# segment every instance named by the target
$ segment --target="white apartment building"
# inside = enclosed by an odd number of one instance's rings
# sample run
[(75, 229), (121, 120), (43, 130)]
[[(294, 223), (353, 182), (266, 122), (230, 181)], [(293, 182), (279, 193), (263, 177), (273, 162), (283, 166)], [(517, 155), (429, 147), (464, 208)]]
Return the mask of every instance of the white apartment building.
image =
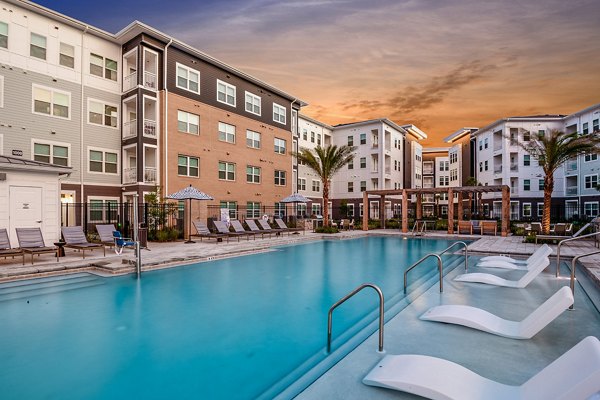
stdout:
[[(450, 173), (449, 166), (448, 147), (432, 147), (423, 149), (423, 188), (429, 188), (450, 187)], [(447, 215), (448, 205), (447, 193), (441, 193), (437, 194), (424, 194), (422, 198), (423, 210), (423, 216)]]

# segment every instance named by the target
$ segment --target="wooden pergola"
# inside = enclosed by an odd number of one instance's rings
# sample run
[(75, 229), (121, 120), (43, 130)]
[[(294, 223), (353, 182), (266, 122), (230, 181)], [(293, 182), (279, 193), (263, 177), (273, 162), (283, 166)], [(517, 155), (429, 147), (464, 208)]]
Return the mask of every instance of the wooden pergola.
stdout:
[(507, 236), (509, 228), (510, 204), (510, 188), (506, 185), (496, 185), (494, 186), (471, 186), (439, 188), (400, 189), (380, 190), (363, 191), (363, 211), (362, 230), (368, 230), (369, 204), (369, 195), (380, 195), (380, 205), (379, 210), (380, 216), (380, 220), (384, 221), (385, 213), (385, 200), (386, 196), (402, 196), (402, 233), (408, 233), (408, 200), (410, 196), (416, 195), (416, 220), (422, 219), (422, 194), (431, 194), (448, 193), (448, 234), (454, 233), (454, 197), (454, 193), (458, 193), (458, 221), (461, 221), (463, 217), (463, 200), (464, 194), (470, 194), (500, 192), (502, 193), (501, 232), (501, 236)]

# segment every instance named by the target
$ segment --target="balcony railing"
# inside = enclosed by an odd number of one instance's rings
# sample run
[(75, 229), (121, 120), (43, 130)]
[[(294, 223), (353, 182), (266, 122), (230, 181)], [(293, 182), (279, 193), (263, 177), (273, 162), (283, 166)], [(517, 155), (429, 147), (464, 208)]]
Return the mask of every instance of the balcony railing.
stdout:
[(499, 143), (494, 143), (493, 151), (497, 151), (502, 149), (502, 142), (497, 142)]
[(136, 168), (125, 168), (123, 171), (123, 183), (125, 184), (132, 183), (136, 183), (137, 181), (137, 172)]
[(576, 186), (570, 186), (566, 188), (566, 195), (570, 196), (577, 195), (578, 193), (578, 187)]
[(157, 181), (157, 169), (154, 167), (148, 167), (144, 168), (144, 182), (147, 183), (156, 183)]
[(137, 136), (137, 126), (136, 121), (134, 118), (133, 120), (126, 122), (123, 123), (123, 139), (126, 139)]
[(387, 174), (391, 174), (391, 169), (390, 167), (386, 167), (385, 169), (385, 173)]
[(518, 172), (518, 164), (511, 164), (510, 167), (510, 171), (513, 172)]
[(137, 72), (134, 72), (124, 78), (123, 81), (123, 87), (124, 91), (127, 91), (137, 86)]
[(494, 168), (494, 173), (502, 173), (502, 166), (498, 166)]
[(155, 138), (156, 138), (156, 121), (147, 119), (144, 119), (144, 136)]
[(145, 71), (144, 74), (144, 85), (145, 87), (150, 89), (155, 90), (157, 89), (157, 78), (155, 73)]
[(424, 168), (423, 171), (423, 175), (433, 175), (434, 173), (434, 169), (432, 168)]

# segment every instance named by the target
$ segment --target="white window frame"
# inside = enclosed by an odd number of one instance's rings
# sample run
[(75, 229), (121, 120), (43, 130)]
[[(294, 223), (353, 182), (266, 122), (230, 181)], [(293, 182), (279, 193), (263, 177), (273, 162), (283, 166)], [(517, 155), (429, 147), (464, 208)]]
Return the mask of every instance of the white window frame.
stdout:
[(348, 210), (348, 216), (350, 217), (354, 217), (354, 205), (355, 207), (354, 203), (349, 203), (347, 204)]
[[(218, 161), (218, 179), (222, 181), (230, 181), (234, 182), (236, 179), (236, 164), (234, 163), (229, 162), (225, 161)], [(225, 171), (224, 169), (225, 174), (225, 178), (221, 178), (219, 175), (221, 171), (220, 167), (222, 163), (225, 167)], [(232, 170), (233, 175), (233, 179), (229, 179), (228, 175), (232, 172), (228, 170), (230, 166), (233, 166), (233, 172)]]
[[(585, 175), (584, 178), (584, 188), (587, 189), (595, 189), (595, 188), (598, 184), (598, 174), (591, 174), (589, 175)], [(596, 181), (594, 186), (591, 177), (596, 177)], [(588, 184), (587, 179), (589, 176), (590, 178), (590, 185), (588, 188)]]
[[(262, 101), (261, 97), (247, 91), (245, 91), (245, 111), (255, 115), (261, 116), (262, 108)], [(258, 107), (258, 112), (255, 112), (253, 108)], [(248, 106), (250, 102), (250, 106), (250, 110)], [(255, 102), (258, 102), (258, 105), (255, 104)]]
[[(522, 216), (525, 217), (532, 217), (532, 204), (529, 202), (525, 203), (522, 203)], [(527, 205), (529, 209), (529, 213), (527, 215), (526, 213)]]
[(67, 161), (67, 166), (71, 166), (71, 154), (72, 156), (71, 147), (71, 143), (59, 142), (49, 141), (41, 139), (31, 139), (31, 160), (35, 160), (35, 144), (50, 145), (50, 164), (57, 165), (62, 165), (60, 164), (54, 164), (53, 161), (54, 158), (53, 151), (54, 146), (66, 147), (68, 152)]
[[(4, 76), (0, 76), (0, 108), (4, 108)], [(33, 92), (32, 90), (32, 94), (33, 96)]]
[(298, 178), (298, 190), (302, 190), (305, 191), (306, 189), (306, 178)]
[[(191, 178), (200, 178), (200, 157), (182, 154), (178, 154), (177, 157), (178, 162), (177, 165), (177, 175), (179, 176)], [(179, 160), (180, 156), (187, 159), (186, 166), (187, 169), (186, 174), (180, 174), (179, 171), (180, 163), (179, 165)], [(197, 161), (197, 166), (198, 174), (196, 175), (190, 175), (190, 159), (196, 159)]]
[(273, 121), (285, 125), (287, 119), (286, 115), (287, 111), (286, 107), (276, 103), (273, 103)]
[[(287, 151), (287, 144), (285, 139), (283, 139), (275, 137), (274, 140), (274, 152), (277, 154), (285, 155)], [(283, 145), (280, 144), (283, 143)]]
[(597, 161), (598, 157), (598, 153), (592, 153), (590, 154), (584, 154), (584, 162), (588, 162)]
[[(217, 79), (217, 101), (221, 103), (226, 104), (233, 107), (236, 107), (237, 96), (236, 94), (237, 90), (236, 86), (233, 85), (229, 83)], [(232, 89), (233, 91), (233, 103), (230, 103), (228, 100), (229, 95), (227, 91)], [(223, 85), (225, 87), (225, 91), (224, 92), (220, 91), (219, 86), (219, 85)], [(224, 96), (224, 100), (219, 99), (219, 94), (221, 94), (221, 92)]]
[(320, 192), (321, 190), (321, 182), (318, 180), (311, 180), (311, 190), (314, 192)]
[[(118, 61), (101, 55), (93, 52), (90, 52), (89, 70), (89, 74), (96, 77), (116, 82), (118, 81), (119, 66), (118, 68), (119, 63)], [(92, 56), (100, 57), (102, 60), (101, 66), (102, 70), (102, 76), (96, 74), (91, 72), (92, 61)], [(116, 70), (109, 69), (106, 65), (107, 61), (113, 61), (116, 65)], [(115, 80), (111, 76), (107, 76), (107, 70), (115, 73)]]
[[(106, 214), (107, 209), (106, 204), (107, 202), (114, 203), (119, 203), (120, 199), (117, 197), (95, 196), (91, 196), (86, 200), (90, 206), (88, 209), (88, 221), (95, 223), (107, 222), (110, 220)], [(99, 210), (95, 210), (91, 204), (95, 201), (102, 201), (102, 218), (98, 220), (99, 219), (91, 219), (92, 211), (101, 211)], [(118, 213), (118, 206), (114, 207), (115, 213), (115, 217)]]
[[(246, 170), (246, 181), (247, 183), (256, 184), (260, 184), (261, 182), (261, 168), (256, 166), (251, 165), (247, 165)], [(252, 169), (249, 173), (248, 169)], [(251, 180), (247, 179), (251, 176)]]
[[(91, 174), (100, 174), (119, 175), (120, 169), (119, 154), (120, 150), (102, 148), (89, 146), (87, 148), (87, 172)], [(102, 171), (92, 171), (90, 167), (91, 163), (91, 151), (102, 152)], [(106, 172), (106, 153), (116, 154), (117, 157), (116, 162), (116, 172)]]
[(353, 181), (349, 181), (348, 183), (347, 181), (347, 192), (349, 193), (353, 193), (354, 191), (354, 183)]
[(246, 143), (247, 147), (255, 149), (260, 149), (261, 147), (261, 133), (247, 129), (246, 132)]
[[(75, 46), (72, 45), (65, 42), (60, 42), (59, 45), (59, 57), (58, 64), (66, 68), (74, 69), (75, 67)], [(66, 65), (62, 63), (62, 56), (72, 58), (73, 64), (73, 66)], [(64, 46), (62, 45), (67, 46), (71, 49), (72, 49), (72, 55), (71, 55), (64, 53), (62, 47)]]
[[(180, 132), (198, 136), (200, 133), (200, 115), (177, 109), (177, 128), (178, 132)], [(197, 124), (190, 123), (190, 117), (197, 117)], [(198, 131), (194, 133), (190, 131), (190, 126), (196, 126)], [(183, 131), (180, 129), (179, 122), (185, 123), (186, 127)], [(184, 119), (180, 119), (183, 115)]]
[(274, 173), (274, 185), (277, 186), (286, 186), (287, 182), (286, 170), (275, 170)]
[[(584, 215), (590, 217), (596, 217), (598, 216), (600, 212), (599, 203), (598, 201), (593, 201), (595, 202), (584, 202)], [(594, 209), (590, 207), (591, 208), (590, 211), (595, 211), (595, 213), (591, 214), (593, 213), (588, 214), (587, 205), (593, 206), (595, 205)]]
[[(106, 102), (105, 101), (93, 98), (87, 98), (87, 123), (91, 125), (97, 126), (101, 126), (117, 130), (120, 129), (120, 123), (119, 118), (120, 112), (119, 107), (117, 104)], [(93, 102), (102, 105), (103, 110), (102, 119), (102, 124), (95, 123), (90, 120), (90, 116), (91, 104)], [(116, 124), (114, 127), (110, 125), (105, 125), (106, 117), (106, 106), (115, 107), (116, 109)]]
[[(176, 74), (175, 79), (176, 87), (193, 93), (200, 94), (200, 81), (201, 77), (200, 75), (200, 71), (196, 70), (185, 65), (184, 64), (176, 63), (176, 71), (175, 69)], [(197, 74), (197, 84), (198, 88), (197, 91), (193, 90), (189, 88), (190, 73)], [(186, 70), (186, 76), (185, 78), (187, 83), (186, 87), (179, 84), (179, 77), (178, 73), (180, 68)]]
[(261, 203), (259, 202), (248, 201), (246, 204), (246, 217), (249, 218), (258, 218), (260, 217), (261, 209)]
[(1, 21), (0, 22), (0, 23), (6, 25), (6, 35), (1, 34), (3, 35), (1, 36), (6, 36), (7, 47), (0, 47), (0, 49), (8, 49), (9, 42), (8, 44), (9, 38), (9, 24), (7, 22)]
[[(30, 49), (29, 56), (35, 58), (43, 60), (47, 60), (48, 44), (48, 40), (47, 36), (39, 34), (34, 32), (30, 32), (30, 38), (29, 47)], [(44, 56), (43, 58), (35, 56), (31, 54), (32, 46), (43, 49), (44, 51)], [(34, 35), (40, 38), (44, 38), (44, 47), (43, 47), (33, 44), (33, 39)]]
[[(32, 100), (31, 109), (33, 114), (40, 115), (48, 117), (57, 118), (65, 120), (71, 120), (71, 93), (53, 88), (35, 84), (32, 84)], [(50, 91), (51, 100), (50, 107), (50, 114), (35, 111), (35, 99), (34, 92), (36, 88), (43, 90)], [(68, 96), (68, 116), (66, 117), (61, 116), (53, 114), (54, 98), (54, 94), (56, 93)]]
[[(236, 143), (236, 126), (220, 121), (219, 120), (218, 127), (218, 141), (234, 144)], [(228, 131), (228, 127), (229, 127), (233, 128), (233, 132)], [(224, 138), (221, 138), (221, 133), (224, 133)], [(232, 136), (232, 140), (230, 140), (231, 138)]]
[[(523, 191), (531, 191), (531, 179), (523, 179)], [(529, 182), (529, 188), (526, 189), (525, 183), (528, 182)]]
[(543, 216), (543, 209), (544, 205), (542, 201), (542, 203), (538, 202), (537, 205), (537, 216), (539, 217)]

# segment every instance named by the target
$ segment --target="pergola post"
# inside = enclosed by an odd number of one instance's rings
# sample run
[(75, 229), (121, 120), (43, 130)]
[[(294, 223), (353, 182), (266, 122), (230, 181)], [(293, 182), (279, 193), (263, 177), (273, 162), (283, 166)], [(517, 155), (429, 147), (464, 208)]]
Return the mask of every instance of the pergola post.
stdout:
[(422, 218), (422, 194), (420, 193), (416, 193), (416, 218), (417, 220), (421, 220)]
[(382, 229), (385, 229), (385, 195), (381, 195), (380, 197), (379, 212), (379, 218), (381, 223), (380, 225)]
[(508, 231), (510, 212), (510, 190), (509, 186), (505, 185), (502, 188), (502, 211), (501, 232), (501, 236), (504, 237), (508, 236)]
[(458, 221), (462, 221), (463, 219), (463, 193), (464, 192), (460, 191), (458, 193), (458, 215), (457, 217)]
[(448, 191), (448, 234), (453, 234), (454, 209), (454, 201), (453, 192), (452, 188), (449, 188)]
[(404, 233), (408, 233), (408, 202), (407, 193), (405, 189), (403, 189), (402, 192), (402, 232)]
[(368, 231), (368, 221), (369, 209), (368, 198), (368, 194), (365, 190), (363, 193), (363, 207), (362, 226), (362, 230), (364, 231)]

